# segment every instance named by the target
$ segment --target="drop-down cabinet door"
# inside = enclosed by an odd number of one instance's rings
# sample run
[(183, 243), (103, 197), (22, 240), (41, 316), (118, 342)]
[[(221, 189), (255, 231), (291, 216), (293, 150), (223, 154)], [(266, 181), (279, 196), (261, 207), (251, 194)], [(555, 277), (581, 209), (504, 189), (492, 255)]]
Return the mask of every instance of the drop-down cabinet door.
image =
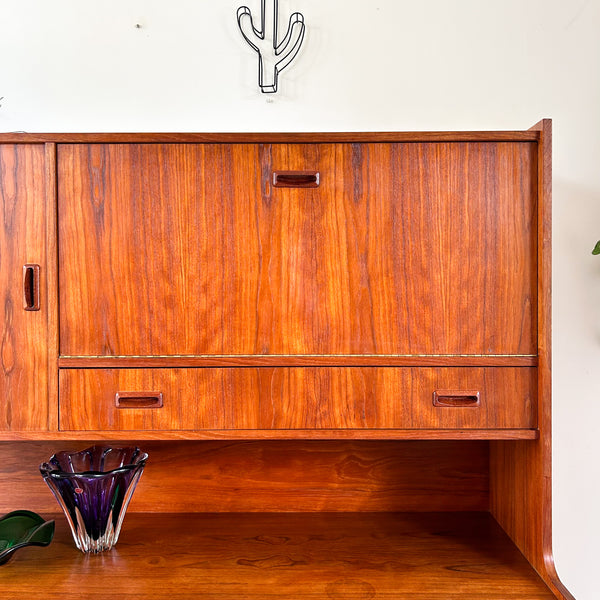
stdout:
[(46, 430), (49, 426), (48, 389), (48, 313), (46, 236), (48, 209), (46, 201), (46, 163), (44, 144), (0, 144), (0, 309), (1, 313), (0, 332), (0, 431)]
[(62, 144), (58, 145), (60, 348), (63, 357), (286, 356), (430, 356), (536, 356), (536, 143), (530, 142), (291, 144)]

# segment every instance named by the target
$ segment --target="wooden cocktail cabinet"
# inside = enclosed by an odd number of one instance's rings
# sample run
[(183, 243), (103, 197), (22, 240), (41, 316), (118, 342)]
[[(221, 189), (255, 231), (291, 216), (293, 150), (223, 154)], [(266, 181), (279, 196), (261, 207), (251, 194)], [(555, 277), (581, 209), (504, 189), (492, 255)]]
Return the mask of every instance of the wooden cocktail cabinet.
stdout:
[(0, 392), (0, 513), (24, 507), (50, 516), (59, 509), (37, 471), (38, 464), (60, 449), (80, 450), (96, 442), (140, 445), (151, 457), (131, 503), (117, 548), (99, 556), (86, 556), (75, 549), (63, 516), (58, 514), (56, 540), (47, 548), (24, 549), (0, 573), (6, 598), (165, 598), (234, 598), (571, 599), (554, 570), (551, 548), (550, 335), (551, 123), (546, 119), (527, 131), (419, 133), (76, 134), (0, 134), (0, 288), (2, 310)]

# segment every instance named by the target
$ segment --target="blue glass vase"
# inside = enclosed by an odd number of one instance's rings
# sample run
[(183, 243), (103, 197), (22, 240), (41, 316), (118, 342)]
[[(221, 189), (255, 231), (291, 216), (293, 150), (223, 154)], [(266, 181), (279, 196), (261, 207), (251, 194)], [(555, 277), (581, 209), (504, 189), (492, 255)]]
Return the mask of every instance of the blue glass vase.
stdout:
[(40, 472), (63, 510), (70, 526), (77, 547), (82, 551), (88, 553), (98, 553), (112, 548), (117, 542), (126, 511), (138, 481), (142, 474), (148, 455), (136, 447), (115, 448), (106, 446), (93, 446), (82, 451), (76, 452), (62, 451), (55, 454), (47, 461), (40, 465)]

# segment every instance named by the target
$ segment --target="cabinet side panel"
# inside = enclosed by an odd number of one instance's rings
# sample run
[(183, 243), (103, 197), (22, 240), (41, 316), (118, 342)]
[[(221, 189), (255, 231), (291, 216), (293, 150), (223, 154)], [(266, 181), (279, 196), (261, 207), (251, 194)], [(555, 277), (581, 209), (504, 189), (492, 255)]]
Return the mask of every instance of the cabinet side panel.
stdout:
[[(480, 441), (459, 442), (419, 441), (400, 442), (372, 441), (349, 441), (155, 442), (141, 441), (136, 444), (149, 453), (148, 463), (132, 500), (129, 511), (150, 512), (357, 511), (455, 511), (488, 510), (488, 443)], [(91, 442), (40, 442), (0, 443), (0, 460), (4, 466), (0, 476), (0, 513), (23, 507), (42, 512), (57, 512), (58, 505), (39, 474), (38, 465), (58, 450), (87, 448)], [(131, 442), (120, 441), (112, 444), (121, 447)]]
[[(48, 349), (48, 306), (46, 242), (46, 190), (45, 151), (43, 145), (0, 145), (0, 312), (0, 430), (48, 430)], [(31, 265), (26, 273), (24, 265)]]
[(550, 587), (557, 597), (566, 600), (575, 600), (559, 579), (553, 562), (552, 543), (552, 495), (551, 350), (551, 239), (552, 122), (546, 118), (531, 129), (540, 131), (537, 165), (538, 247), (537, 263), (538, 281), (538, 423), (540, 435), (538, 440), (527, 442), (515, 441), (490, 443), (490, 510), (495, 518)]
[(540, 426), (540, 439), (535, 441), (524, 441), (490, 442), (490, 507), (491, 513), (546, 582), (558, 598), (565, 600), (575, 600), (559, 579), (555, 569), (552, 550), (552, 517), (550, 459), (549, 451), (545, 447), (547, 441), (549, 423), (546, 419), (545, 426)]

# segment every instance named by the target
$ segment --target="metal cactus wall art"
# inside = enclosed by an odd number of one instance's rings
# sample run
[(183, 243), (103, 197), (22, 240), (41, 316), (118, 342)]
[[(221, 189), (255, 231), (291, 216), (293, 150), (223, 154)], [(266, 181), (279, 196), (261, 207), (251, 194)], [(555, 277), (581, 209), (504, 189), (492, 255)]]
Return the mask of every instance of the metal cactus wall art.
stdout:
[(277, 93), (279, 73), (289, 65), (296, 56), (303, 42), (305, 31), (304, 17), (301, 13), (295, 12), (290, 16), (287, 31), (283, 40), (279, 43), (278, 32), (278, 0), (261, 0), (261, 6), (260, 29), (255, 28), (250, 9), (246, 6), (239, 7), (237, 11), (237, 19), (239, 28), (243, 36), (250, 46), (258, 53), (259, 67), (258, 84), (263, 93)]

